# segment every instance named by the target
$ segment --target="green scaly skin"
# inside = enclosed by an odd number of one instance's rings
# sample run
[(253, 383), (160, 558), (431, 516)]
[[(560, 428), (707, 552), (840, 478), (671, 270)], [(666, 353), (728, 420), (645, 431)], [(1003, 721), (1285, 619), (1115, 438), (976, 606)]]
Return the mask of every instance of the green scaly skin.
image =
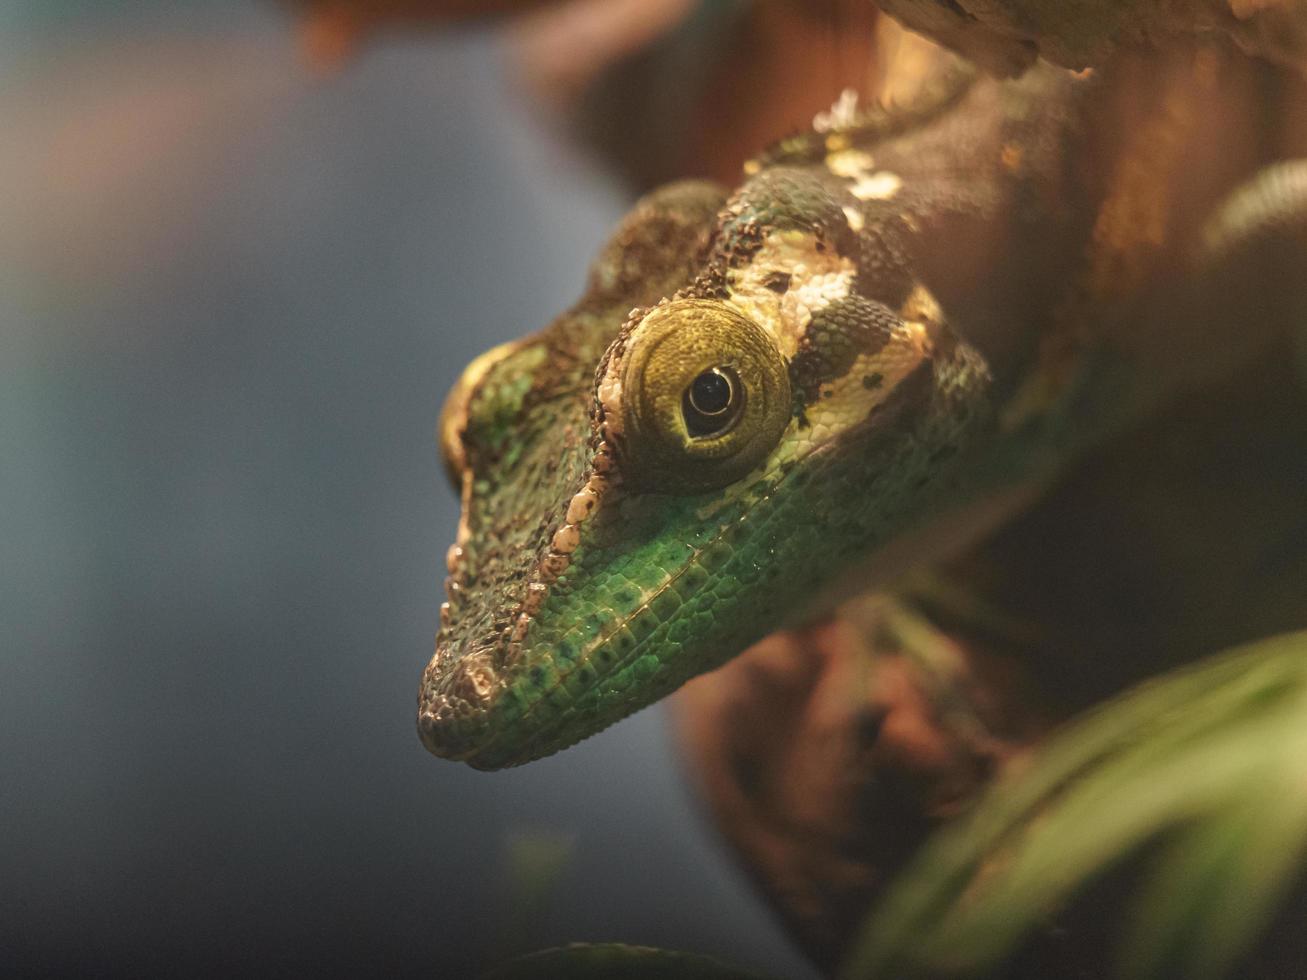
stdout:
[[(909, 111), (854, 120), (783, 143), (750, 165), (748, 179), (732, 196), (702, 182), (671, 185), (639, 202), (599, 257), (582, 300), (541, 333), (486, 354), (465, 371), (441, 418), (442, 448), (464, 503), (435, 655), (422, 678), (418, 725), (431, 752), (485, 769), (517, 765), (565, 748), (664, 696), (777, 628), (799, 621), (854, 590), (891, 581), (907, 565), (958, 549), (1029, 498), (1062, 464), (1165, 396), (1166, 376), (1067, 313), (1109, 181), (1081, 166), (1100, 83), (1042, 67), (1015, 84), (972, 80), (967, 72), (949, 72)], [(701, 371), (721, 365), (734, 379), (729, 428), (702, 436), (692, 430), (688, 385)]]

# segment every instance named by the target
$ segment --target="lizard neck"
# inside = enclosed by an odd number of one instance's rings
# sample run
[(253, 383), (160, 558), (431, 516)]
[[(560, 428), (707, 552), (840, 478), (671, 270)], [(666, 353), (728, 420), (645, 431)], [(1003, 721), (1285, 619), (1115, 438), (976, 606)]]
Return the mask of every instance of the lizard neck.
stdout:
[(902, 201), (914, 234), (908, 239), (910, 265), (939, 303), (960, 344), (977, 352), (987, 371), (965, 373), (956, 394), (989, 422), (972, 427), (946, 507), (926, 502), (909, 523), (919, 529), (889, 543), (848, 579), (848, 591), (885, 583), (906, 568), (961, 550), (1024, 508), (1087, 449), (1153, 413), (1178, 393), (1217, 378), (1265, 353), (1278, 328), (1270, 323), (1241, 323), (1248, 289), (1202, 264), (1203, 227), (1231, 191), (1265, 163), (1272, 151), (1262, 133), (1266, 123), (1248, 108), (1264, 102), (1265, 70), (1239, 56), (1196, 47), (1156, 58), (1123, 57), (1097, 75), (1080, 75), (1041, 65), (1016, 84), (981, 80), (936, 121), (877, 143), (871, 150), (877, 169), (897, 175), (913, 193)]
[[(1212, 354), (1207, 365), (1225, 371), (1229, 357), (1212, 333), (1229, 329), (1219, 316), (1198, 315), (1214, 298), (1191, 288), (1199, 301), (1182, 311), (1174, 287), (1194, 278), (1205, 224), (1229, 192), (1274, 157), (1273, 133), (1283, 129), (1264, 107), (1277, 103), (1265, 90), (1281, 82), (1268, 68), (1233, 52), (1198, 46), (1144, 55), (1123, 54), (1097, 72), (1077, 74), (1041, 64), (1017, 82), (975, 81), (964, 96), (928, 123), (875, 142), (870, 149), (878, 172), (897, 175), (912, 193), (899, 198), (915, 229), (908, 240), (910, 264), (944, 308), (955, 331), (983, 354), (1002, 391), (1036, 373), (1052, 345), (1111, 348), (1155, 377), (1200, 366), (1192, 356), (1181, 366), (1171, 354), (1180, 347)], [(1259, 349), (1257, 337), (1246, 337), (1252, 354)]]

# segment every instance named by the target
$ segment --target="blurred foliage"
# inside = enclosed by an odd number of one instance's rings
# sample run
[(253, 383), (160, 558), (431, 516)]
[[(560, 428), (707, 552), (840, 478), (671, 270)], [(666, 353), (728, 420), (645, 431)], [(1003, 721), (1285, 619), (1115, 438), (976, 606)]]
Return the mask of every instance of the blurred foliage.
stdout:
[(1127, 915), (1118, 953), (1119, 974), (1126, 978), (1223, 977), (1261, 933), (1299, 869), (1307, 837), (1307, 633), (1296, 633), (1250, 645), (1148, 683), (1086, 714), (1034, 756), (1028, 768), (996, 784), (967, 819), (944, 830), (923, 851), (882, 902), (841, 975), (851, 978), (985, 975), (1076, 892), (1149, 842), (1155, 844)]

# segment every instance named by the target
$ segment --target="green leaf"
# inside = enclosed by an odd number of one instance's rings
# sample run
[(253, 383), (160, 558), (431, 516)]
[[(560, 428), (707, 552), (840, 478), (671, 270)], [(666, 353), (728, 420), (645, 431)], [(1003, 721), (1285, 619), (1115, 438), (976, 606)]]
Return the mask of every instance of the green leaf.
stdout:
[(900, 878), (869, 921), (843, 971), (844, 978), (908, 977), (928, 975), (973, 976), (993, 969), (1078, 889), (1149, 842), (1161, 843), (1161, 854), (1148, 867), (1120, 952), (1119, 970), (1131, 980), (1166, 977), (1220, 978), (1257, 936), (1302, 865), (1307, 830), (1307, 632), (1263, 641), (1151, 681), (1089, 712), (1052, 739), (1023, 770), (999, 781), (969, 816), (939, 832)]

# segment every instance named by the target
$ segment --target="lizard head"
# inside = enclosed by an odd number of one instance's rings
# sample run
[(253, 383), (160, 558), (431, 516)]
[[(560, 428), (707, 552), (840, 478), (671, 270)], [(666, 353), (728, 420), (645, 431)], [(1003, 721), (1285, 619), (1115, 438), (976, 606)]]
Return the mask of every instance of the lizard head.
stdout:
[(704, 184), (675, 185), (641, 202), (599, 258), (583, 300), (541, 333), (483, 355), (464, 372), (441, 416), (441, 446), (464, 503), (435, 654), (422, 679), (418, 731), (431, 752), (485, 769), (519, 764), (562, 749), (656, 700), (802, 613), (806, 604), (906, 526), (974, 414), (970, 392), (984, 373), (949, 336), (929, 295), (912, 281), (893, 246), (893, 229), (910, 220), (884, 201), (858, 198), (848, 181), (826, 169), (776, 167), (760, 172), (729, 200)]

